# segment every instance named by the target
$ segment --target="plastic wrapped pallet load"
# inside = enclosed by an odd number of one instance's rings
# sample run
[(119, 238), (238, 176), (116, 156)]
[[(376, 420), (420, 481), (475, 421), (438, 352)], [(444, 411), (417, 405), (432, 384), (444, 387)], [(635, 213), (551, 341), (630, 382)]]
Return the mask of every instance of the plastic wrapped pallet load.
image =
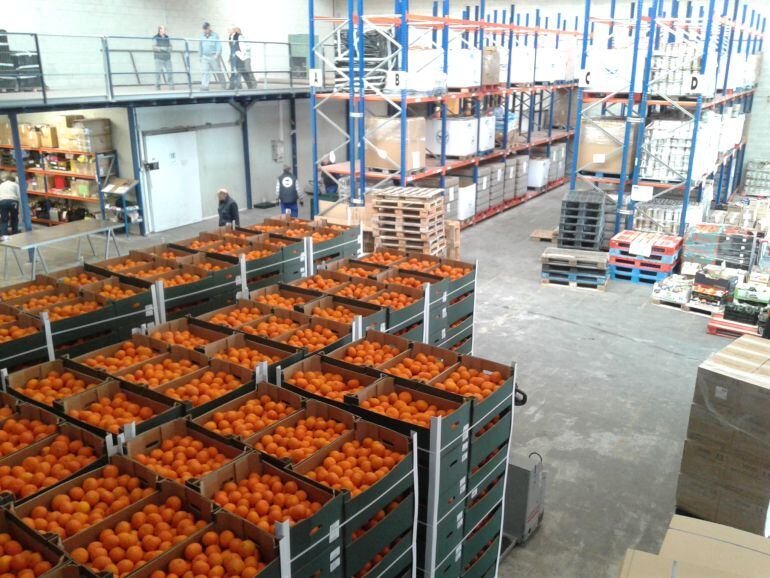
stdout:
[(528, 177), (528, 188), (540, 189), (548, 185), (549, 171), (551, 162), (550, 159), (546, 158), (531, 157), (529, 162)]
[(408, 70), (406, 75), (388, 75), (385, 87), (385, 92), (397, 93), (403, 90), (414, 93), (433, 95), (443, 93), (446, 89), (447, 77), (443, 70), (443, 49), (430, 49), (410, 48), (408, 60)]
[(481, 116), (479, 127), (479, 151), (489, 151), (495, 148), (495, 141), (496, 119), (493, 115)]
[[(616, 175), (621, 173), (622, 165), (623, 145), (625, 136), (626, 122), (625, 117), (603, 117), (584, 122), (581, 127), (577, 170)], [(631, 124), (626, 167), (628, 175), (633, 169), (633, 164), (636, 151), (636, 136), (639, 129), (639, 124)]]
[(448, 52), (447, 67), (447, 88), (467, 88), (479, 86), (481, 82), (482, 70), (482, 53), (480, 49), (450, 48)]
[[(401, 120), (387, 117), (366, 116), (365, 127), (368, 142), (366, 149), (366, 167), (387, 170), (398, 170), (401, 162)], [(425, 167), (426, 139), (426, 120), (421, 117), (408, 117), (407, 121), (406, 160), (406, 170), (417, 170)]]
[(456, 219), (462, 221), (474, 217), (476, 210), (475, 206), (476, 196), (476, 185), (471, 183), (464, 186), (460, 186), (458, 190), (457, 213)]
[(461, 118), (447, 118), (446, 123), (446, 133), (442, 132), (442, 124), (440, 119), (430, 118), (427, 123), (426, 149), (429, 154), (436, 156), (441, 154), (442, 140), (445, 144), (446, 155), (450, 157), (459, 157), (475, 155), (480, 148), (478, 147), (479, 125), (477, 118), (459, 117)]

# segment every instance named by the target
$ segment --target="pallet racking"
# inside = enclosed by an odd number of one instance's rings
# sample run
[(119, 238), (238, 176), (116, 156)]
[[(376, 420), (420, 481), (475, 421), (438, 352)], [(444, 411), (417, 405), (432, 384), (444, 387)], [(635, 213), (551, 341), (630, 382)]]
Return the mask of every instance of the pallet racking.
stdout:
[[(720, 14), (716, 0), (705, 0), (698, 5), (689, 0), (683, 7), (679, 0), (630, 3), (629, 18), (618, 18), (617, 0), (611, 0), (608, 17), (594, 17), (591, 0), (585, 0), (585, 15), (575, 134), (584, 126), (597, 127), (596, 118), (614, 116), (625, 120), (623, 139), (605, 134), (617, 147), (611, 154), (619, 154), (621, 159), (619, 175), (587, 171), (597, 160), (579, 165), (581, 143), (579, 135), (573, 150), (570, 190), (586, 187), (616, 196), (614, 232), (634, 227), (635, 213), (645, 211), (641, 203), (662, 197), (681, 199), (684, 207), (689, 207), (693, 197), (708, 202), (703, 193), (713, 188), (713, 198), (717, 205), (727, 202), (741, 187), (746, 141), (743, 136), (726, 149), (721, 149), (714, 163), (703, 169), (697, 159), (702, 149), (695, 148), (706, 135), (703, 129), (705, 114), (723, 115), (732, 106), (739, 115), (751, 113), (757, 77), (748, 74), (737, 80), (732, 77), (756, 65), (761, 52), (766, 19), (753, 8), (747, 21), (749, 3), (744, 0), (723, 0)], [(689, 143), (682, 170), (671, 166), (656, 153), (648, 138), (649, 120), (662, 114), (676, 115)], [(629, 49), (628, 60), (619, 65), (630, 71), (622, 85), (612, 85), (613, 90), (599, 90), (609, 85), (595, 86), (589, 52), (595, 47), (602, 60), (613, 50)], [(658, 67), (655, 60), (670, 54), (678, 56), (683, 52), (690, 55), (685, 81), (678, 89), (669, 82), (678, 70)], [(642, 178), (643, 158), (667, 168), (666, 178)], [(678, 233), (683, 235), (687, 226), (687, 208), (678, 217)]]
[[(550, 154), (553, 143), (570, 141), (574, 133), (572, 126), (574, 118), (573, 97), (578, 85), (574, 79), (538, 82), (538, 54), (557, 50), (569, 40), (579, 37), (577, 18), (571, 31), (561, 13), (550, 19), (537, 10), (532, 14), (519, 12), (513, 4), (508, 9), (487, 11), (484, 0), (477, 6), (464, 8), (458, 17), (450, 16), (450, 0), (434, 0), (431, 15), (412, 14), (407, 0), (395, 0), (393, 14), (371, 16), (364, 11), (364, 0), (348, 0), (346, 17), (315, 17), (314, 0), (309, 0), (312, 156), (314, 166), (313, 211), (318, 214), (319, 177), (337, 182), (349, 179), (349, 204), (362, 205), (367, 189), (394, 185), (420, 184), (421, 178), (438, 177), (441, 187), (448, 172), (465, 167), (473, 167), (473, 182), (478, 183), (478, 165), (486, 161), (503, 160), (506, 156), (542, 147)], [(437, 155), (417, 170), (409, 170), (407, 117), (412, 113), (432, 116), (441, 123), (441, 134), (445, 133), (449, 107), (468, 113), (479, 124), (483, 111), (504, 107), (502, 141), (491, 148), (481, 149), (477, 139), (475, 154), (455, 159), (447, 158), (445, 138)], [(449, 52), (452, 47), (497, 48), (507, 61), (501, 68), (501, 82), (486, 85), (479, 79), (478, 86), (454, 91), (443, 90), (428, 94), (410, 92), (410, 60), (417, 46), (437, 51), (442, 74), (449, 71)], [(367, 120), (376, 108), (388, 110), (388, 122), (400, 123), (399, 151), (389, 170), (362, 169), (367, 148), (372, 155)], [(567, 179), (559, 179), (543, 189), (530, 191), (522, 197), (510, 199), (474, 216), (469, 224), (485, 219), (563, 184)], [(342, 143), (323, 154), (319, 154), (318, 124), (323, 121), (330, 124), (342, 137)], [(569, 103), (565, 121), (556, 129), (553, 111), (557, 95), (563, 95)], [(346, 125), (337, 124), (326, 110), (331, 102), (345, 102), (347, 108)], [(365, 41), (368, 34), (376, 36), (386, 47), (379, 59), (366, 55)], [(519, 113), (516, 128), (527, 137), (522, 143), (509, 141), (512, 113)], [(514, 54), (530, 54), (533, 69), (522, 74), (521, 62), (513, 62)], [(344, 150), (348, 160), (337, 162), (336, 156)], [(382, 81), (384, 74), (391, 90), (385, 90)]]

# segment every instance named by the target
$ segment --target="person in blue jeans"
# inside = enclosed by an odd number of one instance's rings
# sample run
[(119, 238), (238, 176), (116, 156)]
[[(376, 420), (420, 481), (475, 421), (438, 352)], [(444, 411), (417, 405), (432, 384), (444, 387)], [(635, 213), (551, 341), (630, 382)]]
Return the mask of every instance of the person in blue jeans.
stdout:
[(199, 44), (199, 54), (201, 69), (201, 90), (208, 91), (211, 80), (216, 81), (216, 77), (220, 71), (220, 67), (219, 63), (221, 51), (221, 46), (218, 35), (211, 28), (210, 23), (206, 22), (202, 26), (203, 31), (200, 37)]
[(20, 190), (19, 186), (9, 172), (3, 171), (0, 175), (0, 237), (9, 234), (15, 234), (19, 233), (18, 223), (20, 195)]
[(295, 176), (293, 175), (289, 166), (284, 166), (282, 174), (278, 177), (276, 185), (276, 195), (280, 205), (281, 214), (284, 214), (288, 209), (293, 217), (298, 217), (298, 203), (304, 205), (303, 201), (299, 198)]

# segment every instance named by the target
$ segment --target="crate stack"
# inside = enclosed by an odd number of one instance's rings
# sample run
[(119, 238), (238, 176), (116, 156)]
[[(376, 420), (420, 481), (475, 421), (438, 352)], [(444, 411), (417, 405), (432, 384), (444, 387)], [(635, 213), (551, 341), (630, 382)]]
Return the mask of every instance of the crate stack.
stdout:
[(525, 197), (528, 191), (528, 177), (529, 155), (519, 155), (506, 158), (506, 166), (507, 168), (505, 186), (505, 196), (506, 200), (518, 199)]
[(369, 193), (374, 211), (373, 228), (376, 246), (389, 249), (418, 252), (433, 255), (443, 254), (446, 248), (444, 221), (445, 217), (444, 206), (444, 195), (442, 189), (407, 187), (390, 187), (374, 190)]
[(626, 230), (614, 236), (610, 242), (609, 270), (611, 279), (617, 281), (627, 281), (632, 283), (653, 285), (674, 273), (680, 258), (682, 243), (681, 237), (648, 232)]
[(489, 203), (491, 208), (497, 207), (503, 204), (505, 195), (505, 178), (506, 164), (502, 160), (501, 162), (492, 163), (488, 165), (490, 169), (490, 187), (489, 194), (490, 198)]
[(747, 163), (746, 174), (746, 178), (743, 191), (744, 195), (752, 197), (765, 198), (770, 197), (770, 162), (766, 161), (752, 161)]
[(606, 287), (608, 276), (608, 258), (606, 253), (573, 249), (548, 247), (541, 256), (542, 269), (541, 276), (541, 283), (545, 285), (557, 285), (597, 290), (603, 291)]
[(751, 231), (734, 226), (719, 224), (702, 223), (691, 227), (686, 234), (684, 248), (683, 261), (704, 266), (712, 264), (722, 264), (728, 267), (749, 270), (754, 263), (756, 255), (756, 239)]
[(562, 201), (558, 240), (558, 246), (562, 248), (570, 248), (597, 251), (601, 249), (604, 232), (605, 216), (605, 196), (601, 193), (594, 191), (569, 191)]

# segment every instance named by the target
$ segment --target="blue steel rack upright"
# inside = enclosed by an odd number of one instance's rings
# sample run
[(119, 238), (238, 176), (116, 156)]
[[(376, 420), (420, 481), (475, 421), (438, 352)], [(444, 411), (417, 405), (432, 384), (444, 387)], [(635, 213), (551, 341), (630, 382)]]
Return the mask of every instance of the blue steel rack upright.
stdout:
[[(585, 15), (575, 143), (570, 181), (571, 191), (583, 184), (606, 193), (610, 190), (617, 195), (617, 207), (614, 222), (614, 232), (633, 227), (635, 212), (643, 209), (633, 198), (626, 204), (624, 198), (640, 186), (653, 189), (652, 199), (675, 193), (681, 196), (683, 205), (677, 233), (684, 236), (687, 225), (687, 208), (694, 193), (700, 201), (704, 186), (713, 180), (715, 203), (724, 203), (740, 188), (746, 143), (744, 138), (730, 150), (720, 154), (715, 165), (704, 173), (695, 174), (694, 169), (701, 119), (705, 111), (712, 110), (723, 113), (727, 105), (737, 104), (743, 114), (751, 111), (756, 84), (730, 87), (731, 62), (742, 58), (748, 64), (751, 57), (761, 52), (766, 19), (753, 10), (747, 24), (748, 3), (740, 0), (706, 0), (698, 7), (686, 1), (684, 15), (680, 17), (680, 2), (676, 0), (640, 0), (630, 5), (630, 18), (617, 18), (617, 0), (611, 0), (609, 18), (592, 17), (592, 0), (585, 0)], [(582, 124), (597, 126), (591, 113), (598, 109), (602, 115), (613, 114), (626, 119), (623, 141), (613, 138), (621, 155), (620, 175), (616, 176), (586, 172), (578, 164)], [(616, 47), (616, 39), (627, 31), (631, 39), (630, 78), (626, 88), (612, 92), (600, 92), (591, 88), (588, 52), (595, 39), (594, 25), (608, 28), (608, 48)], [(661, 46), (676, 41), (694, 48), (700, 67), (700, 74), (693, 82), (713, 81), (716, 90), (713, 95), (705, 95), (701, 90), (686, 94), (667, 95), (655, 85), (670, 76), (670, 72), (656, 79), (651, 77), (651, 66), (654, 55), (660, 54)], [(690, 149), (686, 172), (675, 171), (648, 149), (645, 137), (645, 125), (650, 116), (662, 110), (676, 111), (692, 125)], [(673, 180), (641, 179), (641, 160), (644, 153), (682, 178)], [(632, 133), (633, 124), (640, 125), (634, 141)], [(627, 168), (629, 157), (633, 161), (630, 173)], [(718, 3), (722, 3), (721, 14), (717, 15)], [(710, 79), (706, 76), (708, 71), (715, 76)], [(709, 65), (715, 57), (716, 66)], [(666, 4), (671, 8), (667, 17)], [(641, 66), (642, 75), (636, 78)]]

